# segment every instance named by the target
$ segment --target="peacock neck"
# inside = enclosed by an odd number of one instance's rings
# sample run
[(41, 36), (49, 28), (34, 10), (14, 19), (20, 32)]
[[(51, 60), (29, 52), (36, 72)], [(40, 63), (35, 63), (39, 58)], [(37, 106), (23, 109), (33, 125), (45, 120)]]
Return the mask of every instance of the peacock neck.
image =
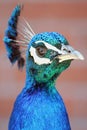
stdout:
[(52, 79), (47, 82), (43, 83), (44, 82), (40, 83), (36, 81), (35, 80), (28, 72), (28, 75), (26, 75), (26, 79), (25, 88), (27, 90), (29, 90), (33, 88), (33, 90), (35, 90), (39, 91), (37, 90), (41, 91), (45, 91), (49, 93), (57, 93), (57, 91), (55, 87), (55, 81)]

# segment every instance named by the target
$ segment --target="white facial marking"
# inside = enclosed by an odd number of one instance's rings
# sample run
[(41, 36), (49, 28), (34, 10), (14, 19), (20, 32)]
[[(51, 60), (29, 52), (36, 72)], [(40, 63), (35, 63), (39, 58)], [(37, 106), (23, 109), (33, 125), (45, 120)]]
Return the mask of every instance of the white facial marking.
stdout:
[(38, 41), (34, 42), (37, 44), (38, 43), (42, 43), (40, 42), (44, 43), (44, 44), (47, 48), (57, 52), (60, 54), (62, 54), (61, 51), (62, 50), (60, 50), (54, 46), (44, 41)]
[[(47, 64), (51, 64), (52, 62), (52, 60), (51, 62), (49, 58), (47, 58), (39, 57), (36, 52), (36, 49), (35, 48), (31, 46), (30, 51), (31, 56), (34, 58), (35, 63), (39, 64), (37, 65)], [(66, 48), (67, 50), (66, 46), (62, 44), (62, 46), (61, 50), (50, 44), (44, 41), (40, 40), (41, 41), (36, 41), (35, 44), (41, 43), (45, 43), (43, 44), (48, 48), (46, 49), (50, 49), (57, 52), (62, 55), (63, 54), (67, 54), (67, 52), (62, 49)], [(62, 61), (61, 59), (60, 62)]]
[(50, 64), (52, 61), (51, 62), (49, 58), (40, 58), (36, 53), (36, 49), (35, 48), (31, 46), (30, 51), (31, 55), (34, 59), (35, 63), (37, 63), (39, 65), (46, 64)]
[[(39, 57), (36, 53), (36, 49), (35, 48), (31, 46), (30, 51), (31, 55), (34, 59), (35, 63), (39, 64), (37, 65), (47, 64), (51, 64), (52, 62), (52, 60), (51, 62), (49, 58), (45, 58)], [(35, 43), (37, 44), (43, 42), (41, 43), (45, 43), (43, 44), (48, 48), (46, 49), (50, 49), (59, 53), (60, 54), (62, 54), (61, 50), (58, 49), (52, 45), (44, 41), (36, 41)]]

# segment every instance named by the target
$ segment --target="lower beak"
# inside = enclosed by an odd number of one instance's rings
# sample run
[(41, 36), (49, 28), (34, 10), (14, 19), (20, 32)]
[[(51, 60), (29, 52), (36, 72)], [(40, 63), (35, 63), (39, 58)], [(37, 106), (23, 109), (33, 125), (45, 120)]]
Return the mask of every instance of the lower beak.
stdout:
[(84, 58), (82, 54), (78, 51), (73, 49), (71, 52), (71, 50), (67, 50), (70, 51), (64, 54), (64, 51), (63, 54), (58, 56), (59, 60), (59, 62), (65, 61), (68, 60), (72, 60), (76, 59), (80, 60), (84, 60)]

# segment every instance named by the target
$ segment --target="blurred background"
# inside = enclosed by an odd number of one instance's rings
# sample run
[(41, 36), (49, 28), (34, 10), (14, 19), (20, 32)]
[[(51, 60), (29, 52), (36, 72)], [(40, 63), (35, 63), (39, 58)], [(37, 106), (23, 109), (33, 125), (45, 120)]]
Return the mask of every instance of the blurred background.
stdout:
[(18, 71), (16, 64), (13, 67), (10, 63), (6, 55), (6, 51), (4, 46), (3, 41), (4, 32), (7, 26), (7, 22), (10, 15), (13, 9), (17, 4), (22, 3), (24, 4), (24, 8), (22, 12), (21, 16), (25, 17), (28, 22), (29, 22), (33, 29), (36, 33), (47, 31), (55, 31), (60, 33), (64, 35), (68, 40), (70, 44), (71, 45), (78, 50), (84, 55), (85, 59), (84, 61), (73, 61), (69, 69), (62, 73), (58, 80), (57, 79), (56, 85), (58, 90), (62, 96), (66, 105), (70, 120), (71, 124), (72, 130), (87, 130), (87, 0), (34, 0), (0, 0), (0, 130), (7, 130), (8, 128), (8, 123), (10, 114), (12, 110), (13, 104), (17, 96), (23, 87), (24, 86), (25, 78), (25, 69), (22, 71)]

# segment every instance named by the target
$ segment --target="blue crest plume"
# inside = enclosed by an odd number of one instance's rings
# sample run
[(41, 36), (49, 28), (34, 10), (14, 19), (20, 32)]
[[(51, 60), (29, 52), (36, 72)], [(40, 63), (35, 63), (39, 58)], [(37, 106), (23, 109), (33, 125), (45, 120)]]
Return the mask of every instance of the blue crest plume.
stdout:
[(22, 7), (18, 5), (17, 7), (16, 5), (16, 7), (12, 13), (12, 14), (8, 22), (8, 26), (5, 32), (4, 43), (5, 43), (8, 54), (9, 60), (10, 58), (11, 63), (15, 63), (16, 61), (21, 62), (22, 62), (22, 67), (24, 63), (23, 57), (22, 59), (21, 54), (19, 50), (19, 45), (15, 46), (15, 42), (12, 40), (16, 40), (17, 36), (18, 36), (17, 27), (18, 22), (18, 18), (20, 14), (21, 8)]
[[(19, 23), (20, 18), (19, 20), (20, 13), (22, 9), (23, 6), (21, 5), (17, 5), (13, 11), (11, 15), (9, 20), (8, 21), (8, 26), (5, 32), (4, 41), (8, 55), (8, 57), (13, 65), (17, 60), (19, 69), (23, 67), (25, 63), (25, 59), (22, 55), (24, 51), (25, 53), (24, 48), (22, 51), (21, 47), (26, 47), (28, 45), (29, 41), (33, 36), (35, 34), (28, 23), (24, 18), (23, 21), (23, 25), (21, 22)], [(24, 24), (25, 22), (25, 26)], [(21, 37), (23, 38), (20, 38)]]

